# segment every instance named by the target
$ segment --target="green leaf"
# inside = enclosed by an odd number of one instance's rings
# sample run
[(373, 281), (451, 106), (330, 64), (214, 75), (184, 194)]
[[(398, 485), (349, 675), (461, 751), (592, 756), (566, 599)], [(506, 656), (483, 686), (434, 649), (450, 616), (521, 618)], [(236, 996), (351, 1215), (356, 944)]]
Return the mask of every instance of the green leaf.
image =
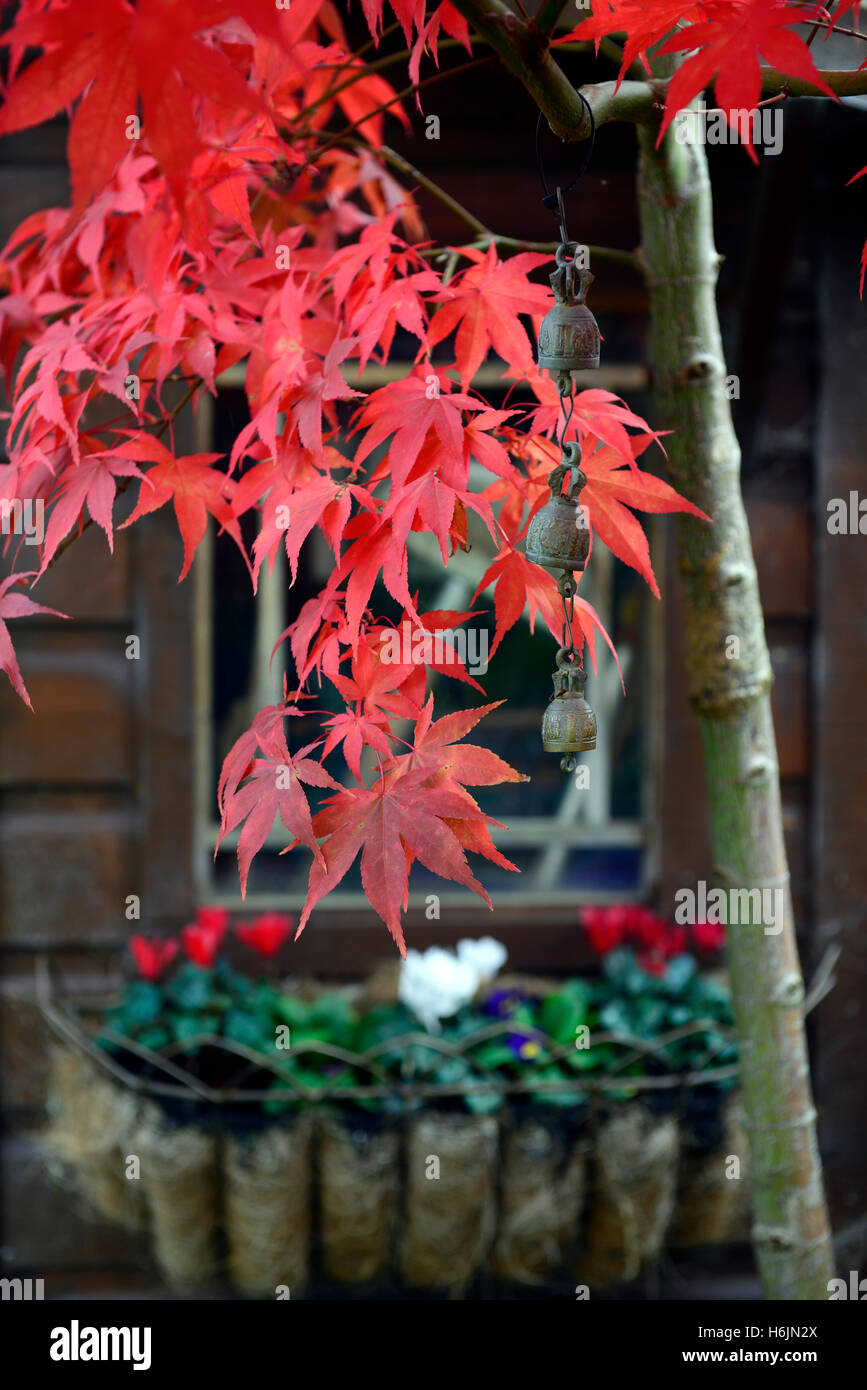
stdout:
[(163, 1010), (162, 992), (156, 984), (142, 980), (135, 980), (128, 985), (121, 1005), (107, 1014), (107, 1021), (114, 1030), (130, 1036), (142, 1028), (155, 1024), (161, 1017)]
[(513, 1068), (517, 1060), (511, 1049), (500, 1039), (494, 1038), (472, 1049), (472, 1060), (483, 1070), (490, 1071), (505, 1067)]
[(212, 1033), (216, 1034), (219, 1030), (219, 1018), (214, 1015), (195, 1015), (184, 1014), (174, 1016), (170, 1021), (173, 1035), (175, 1040), (179, 1041), (202, 1034)]
[(172, 1040), (169, 1030), (164, 1027), (157, 1026), (145, 1030), (138, 1035), (137, 1042), (153, 1051), (158, 1051)]
[(213, 993), (213, 973), (209, 970), (204, 970), (190, 962), (181, 967), (166, 985), (166, 993), (172, 1003), (184, 1013), (192, 1013), (211, 1005)]
[(563, 989), (549, 995), (543, 1000), (539, 1014), (539, 1027), (548, 1035), (556, 1041), (562, 1044), (575, 1040), (576, 1029), (585, 1023), (589, 999), (589, 991), (583, 983), (576, 981), (569, 981)]
[(310, 1011), (310, 1005), (296, 996), (289, 994), (278, 994), (275, 1001), (275, 1012), (280, 1021), (288, 1025), (291, 1029), (303, 1026), (309, 1021)]
[(351, 1044), (355, 1021), (355, 1015), (351, 1005), (345, 994), (334, 991), (323, 994), (313, 1004), (310, 1017), (313, 1025), (321, 1030), (321, 1038), (337, 1046), (347, 1046)]
[(270, 1051), (274, 1041), (273, 1035), (269, 1033), (258, 1016), (235, 1009), (226, 1014), (223, 1024), (223, 1033), (229, 1039), (257, 1051), (265, 1053)]
[(694, 958), (686, 954), (682, 954), (671, 959), (668, 963), (663, 977), (663, 981), (669, 993), (676, 995), (682, 994), (697, 972), (697, 964)]

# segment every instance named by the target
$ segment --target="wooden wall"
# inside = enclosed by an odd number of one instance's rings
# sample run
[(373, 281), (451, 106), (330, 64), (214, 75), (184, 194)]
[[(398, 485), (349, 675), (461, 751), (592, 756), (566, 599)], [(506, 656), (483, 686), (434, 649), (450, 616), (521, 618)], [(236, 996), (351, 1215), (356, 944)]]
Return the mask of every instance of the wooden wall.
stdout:
[[(30, 1135), (41, 1119), (46, 1054), (31, 987), (36, 953), (55, 951), (72, 983), (93, 988), (115, 967), (116, 949), (129, 932), (124, 899), (139, 893), (145, 928), (177, 928), (194, 906), (191, 873), (191, 585), (177, 586), (181, 549), (171, 519), (158, 515), (117, 540), (113, 562), (94, 527), (40, 583), (41, 600), (70, 614), (75, 621), (31, 620), (19, 625), (16, 642), (37, 713), (32, 714), (0, 683), (0, 942), (5, 1114), (8, 1122), (3, 1161), (4, 1248), (10, 1272), (49, 1277), (57, 1289), (139, 1288), (153, 1276), (136, 1242), (89, 1221), (42, 1174)], [(743, 378), (739, 426), (745, 442), (745, 489), (776, 681), (774, 699), (787, 834), (802, 950), (808, 975), (829, 941), (843, 946), (836, 991), (820, 1006), (812, 1029), (823, 1148), (838, 1225), (854, 1222), (864, 1211), (866, 1001), (865, 996), (865, 741), (860, 721), (864, 647), (865, 549), (856, 537), (833, 543), (824, 528), (825, 498), (858, 487), (862, 472), (864, 339), (855, 292), (859, 232), (842, 200), (840, 169), (819, 218), (801, 182), (815, 139), (807, 121), (797, 138), (804, 144), (765, 171), (757, 196), (738, 202), (743, 170), (720, 159), (719, 239), (737, 270), (721, 287), (732, 366)], [(443, 99), (443, 138), (435, 148), (417, 133), (406, 153), (474, 206), (497, 230), (525, 236), (550, 236), (532, 166), (532, 108), (519, 97), (495, 97), (490, 85), (476, 114)], [(669, 573), (664, 595), (666, 669), (658, 798), (663, 836), (657, 906), (670, 910), (675, 890), (710, 874), (698, 736), (684, 695), (682, 625), (675, 575)], [(637, 241), (627, 136), (619, 131), (602, 141), (595, 172), (583, 185), (572, 235), (629, 247)], [(63, 130), (2, 141), (0, 237), (33, 208), (64, 199)], [(573, 921), (514, 924), (520, 963), (548, 969), (578, 963)], [(314, 970), (340, 955), (346, 974), (369, 960), (368, 938), (349, 923), (326, 930), (313, 924), (298, 949), (297, 967)], [(639, 282), (614, 277), (599, 287), (603, 312), (639, 316), (645, 299)], [(434, 233), (444, 239), (461, 234), (428, 204)], [(134, 632), (142, 638), (142, 660), (127, 661), (124, 638)], [(627, 355), (640, 345), (629, 326), (619, 347)]]

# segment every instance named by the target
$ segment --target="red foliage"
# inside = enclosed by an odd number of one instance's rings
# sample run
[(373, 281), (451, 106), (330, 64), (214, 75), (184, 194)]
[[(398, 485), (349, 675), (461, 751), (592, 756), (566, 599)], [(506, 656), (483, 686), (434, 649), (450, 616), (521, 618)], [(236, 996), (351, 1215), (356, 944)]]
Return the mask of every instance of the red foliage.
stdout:
[[(295, 582), (302, 544), (318, 529), (335, 556), (328, 582), (285, 633), (297, 669), (292, 697), (259, 713), (226, 758), (219, 793), (223, 835), (242, 825), (238, 849), (241, 884), (278, 816), (290, 841), (311, 851), (310, 889), (298, 930), (360, 852), (363, 889), (398, 941), (412, 860), (485, 896), (467, 863), (466, 850), (506, 866), (466, 785), (490, 785), (521, 776), (491, 754), (460, 743), (483, 710), (433, 723), (427, 669), (470, 680), (461, 667), (424, 659), (383, 663), (381, 639), (388, 626), (369, 611), (378, 580), (419, 634), (472, 614), (418, 614), (409, 578), (406, 543), (413, 530), (435, 535), (444, 561), (468, 544), (467, 516), (475, 510), (497, 547), (477, 594), (493, 584), (497, 646), (528, 606), (560, 640), (560, 608), (554, 580), (516, 549), (544, 496), (560, 405), (553, 383), (536, 370), (528, 328), (551, 302), (538, 253), (501, 256), (493, 245), (455, 247), (450, 276), (443, 275), (411, 196), (390, 174), (384, 144), (386, 113), (409, 124), (396, 88), (351, 52), (332, 0), (296, 0), (284, 11), (269, 0), (141, 0), (69, 5), (65, 0), (21, 0), (1, 38), (10, 54), (0, 133), (26, 129), (69, 107), (73, 205), (28, 216), (0, 253), (0, 360), (12, 398), (8, 464), (1, 466), (0, 497), (43, 503), (48, 515), (38, 574), (91, 518), (112, 542), (115, 495), (133, 485), (138, 493), (127, 526), (171, 502), (182, 544), (184, 578), (211, 517), (243, 552), (253, 583), (283, 544)], [(791, 27), (810, 10), (776, 0), (608, 0), (577, 31), (582, 38), (626, 31), (626, 63), (659, 42), (690, 53), (668, 90), (665, 123), (715, 75), (719, 100), (749, 106), (757, 99), (758, 52), (795, 75), (816, 77), (811, 57)], [(590, 529), (657, 592), (638, 512), (699, 510), (634, 460), (653, 438), (640, 418), (609, 391), (580, 392), (568, 434), (583, 443)], [(250, 417), (225, 461), (213, 453), (179, 456), (173, 444), (169, 381), (213, 393), (218, 373), (244, 360)], [(436, 54), (442, 30), (468, 47), (467, 23), (448, 2), (427, 12), (424, 0), (388, 0), (408, 42), (410, 82)], [(347, 706), (306, 747), (290, 751), (286, 735), (314, 676), (330, 682)], [(493, 410), (472, 389), (473, 375), (491, 350), (534, 394), (536, 404)], [(403, 377), (363, 393), (346, 383), (346, 364), (388, 363), (398, 328), (417, 343), (415, 366)], [(0, 663), (21, 698), (27, 698), (4, 619), (47, 611), (11, 588), (34, 577), (18, 572), (0, 588)], [(190, 958), (210, 964), (225, 923), (200, 919), (183, 930)], [(575, 617), (594, 664), (599, 617), (580, 596)], [(362, 0), (373, 39), (391, 22), (381, 0)], [(321, 764), (340, 750), (355, 784), (346, 788)], [(492, 485), (479, 492), (470, 486), (470, 459), (489, 471)], [(258, 525), (248, 554), (240, 525), (252, 513)], [(311, 809), (310, 789), (332, 794)], [(403, 720), (416, 730), (408, 753)], [(355, 457), (346, 454), (346, 415)]]

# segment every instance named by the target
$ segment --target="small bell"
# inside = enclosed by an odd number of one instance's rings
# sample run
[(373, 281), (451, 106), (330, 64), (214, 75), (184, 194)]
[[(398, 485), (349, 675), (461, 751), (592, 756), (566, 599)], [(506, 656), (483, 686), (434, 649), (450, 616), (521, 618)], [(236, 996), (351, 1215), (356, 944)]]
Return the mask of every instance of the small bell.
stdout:
[(538, 347), (538, 366), (554, 377), (599, 367), (600, 347), (600, 334), (595, 318), (585, 303), (586, 294), (594, 278), (589, 270), (576, 268), (575, 256), (579, 244), (565, 241), (556, 250), (557, 270), (549, 277), (556, 301), (543, 320), (539, 330)]
[(567, 661), (570, 649), (563, 647), (557, 653), (556, 661), (557, 669), (553, 676), (554, 692), (544, 712), (542, 724), (542, 739), (545, 752), (562, 752), (561, 767), (564, 772), (572, 772), (576, 765), (574, 753), (595, 750), (597, 729), (595, 714), (583, 695), (586, 677), (583, 667)]
[[(588, 523), (578, 500), (579, 493), (586, 483), (586, 478), (579, 466), (581, 455), (580, 445), (573, 441), (563, 446), (563, 461), (547, 476), (551, 494), (549, 500), (533, 518), (528, 528), (526, 543), (526, 555), (529, 560), (550, 570), (583, 571), (588, 556), (590, 539)], [(560, 489), (568, 471), (573, 475), (568, 494), (563, 496)]]

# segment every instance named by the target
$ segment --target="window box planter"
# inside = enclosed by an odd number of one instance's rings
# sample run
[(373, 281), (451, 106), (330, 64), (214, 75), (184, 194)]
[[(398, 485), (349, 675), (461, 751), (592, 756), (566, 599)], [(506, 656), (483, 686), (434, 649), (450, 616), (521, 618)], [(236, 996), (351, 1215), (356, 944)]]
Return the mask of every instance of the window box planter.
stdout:
[[(154, 1255), (169, 1286), (184, 1292), (197, 1291), (226, 1275), (239, 1292), (253, 1297), (298, 1296), (313, 1277), (348, 1284), (460, 1290), (482, 1269), (509, 1283), (530, 1284), (577, 1277), (595, 1290), (631, 1280), (669, 1244), (721, 1244), (743, 1236), (748, 1183), (724, 1178), (726, 1156), (746, 1155), (737, 1115), (735, 1063), (677, 1072), (664, 1063), (665, 1052), (709, 1026), (698, 1021), (646, 1041), (609, 1032), (593, 1038), (612, 1054), (606, 1071), (547, 1080), (542, 1074), (508, 1079), (473, 1064), (480, 1044), (502, 1046), (517, 1024), (502, 1019), (458, 1043), (421, 1032), (386, 1040), (359, 1053), (317, 1040), (294, 1047), (298, 1065), (317, 1057), (340, 1072), (336, 1081), (281, 1078), (281, 1060), (215, 1034), (155, 1050), (111, 1033), (94, 1001), (63, 997), (44, 970), (39, 981), (43, 1013), (59, 1039), (54, 1061), (48, 1142), (65, 1161), (84, 1196), (104, 1215), (129, 1226), (149, 1226)], [(460, 1079), (447, 1081), (397, 1075), (388, 1060), (397, 1048), (447, 1057)], [(555, 1061), (570, 1057), (575, 1047), (533, 1030), (533, 1040)], [(226, 1078), (219, 1086), (205, 1080), (205, 1060)], [(629, 1075), (638, 1058), (649, 1075)], [(130, 1177), (130, 1159), (138, 1159), (139, 1180)]]

